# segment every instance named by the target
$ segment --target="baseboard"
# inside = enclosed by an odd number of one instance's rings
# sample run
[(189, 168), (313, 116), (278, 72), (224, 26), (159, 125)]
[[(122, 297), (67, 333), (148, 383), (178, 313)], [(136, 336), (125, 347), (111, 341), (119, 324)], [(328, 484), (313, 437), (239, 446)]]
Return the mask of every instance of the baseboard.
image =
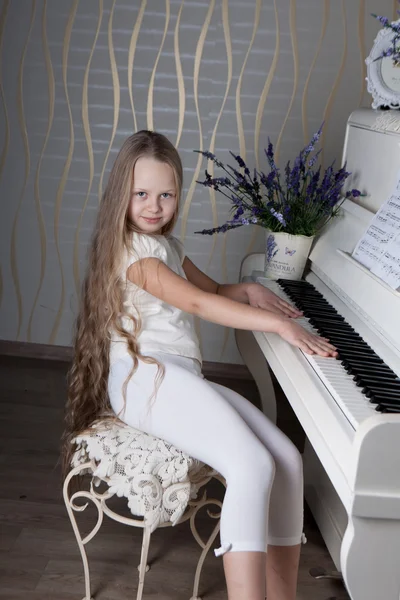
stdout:
[[(73, 353), (72, 347), (33, 343), (27, 342), (21, 342), (4, 340), (0, 340), (0, 356), (8, 356), (65, 362), (71, 362)], [(253, 379), (246, 365), (239, 364), (234, 364), (205, 361), (203, 363), (203, 373), (205, 377), (218, 377), (245, 380)]]

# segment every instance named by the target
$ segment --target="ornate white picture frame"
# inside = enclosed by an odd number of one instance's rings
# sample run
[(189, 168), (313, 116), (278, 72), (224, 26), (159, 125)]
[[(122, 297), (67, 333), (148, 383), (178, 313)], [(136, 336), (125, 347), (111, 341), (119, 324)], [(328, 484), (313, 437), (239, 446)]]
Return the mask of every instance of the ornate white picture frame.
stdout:
[[(367, 67), (367, 90), (371, 93), (373, 98), (372, 107), (376, 109), (382, 106), (386, 106), (395, 109), (400, 107), (400, 64), (396, 65), (391, 57), (377, 58), (392, 45), (393, 32), (390, 28), (385, 28), (380, 30), (374, 41), (374, 44), (369, 55), (365, 60)], [(392, 23), (396, 24), (400, 24), (400, 19)]]

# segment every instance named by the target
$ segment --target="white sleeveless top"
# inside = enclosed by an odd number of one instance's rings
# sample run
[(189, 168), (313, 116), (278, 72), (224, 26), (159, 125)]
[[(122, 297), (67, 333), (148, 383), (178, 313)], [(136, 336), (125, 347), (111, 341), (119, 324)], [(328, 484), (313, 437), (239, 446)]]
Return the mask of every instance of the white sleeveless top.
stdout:
[[(161, 352), (193, 358), (202, 363), (201, 353), (192, 315), (166, 303), (130, 282), (127, 278), (127, 270), (132, 263), (145, 258), (154, 257), (165, 263), (169, 268), (187, 280), (182, 264), (185, 257), (185, 252), (182, 243), (173, 236), (150, 235), (133, 232), (132, 237), (132, 247), (126, 254), (121, 263), (121, 279), (125, 287), (123, 294), (123, 301), (126, 312), (137, 318), (138, 311), (142, 320), (142, 328), (138, 337), (138, 341), (141, 354), (149, 356), (157, 352)], [(126, 342), (117, 332), (111, 331), (110, 365), (129, 354)], [(132, 331), (132, 320), (126, 317), (122, 319), (122, 327), (127, 331)]]

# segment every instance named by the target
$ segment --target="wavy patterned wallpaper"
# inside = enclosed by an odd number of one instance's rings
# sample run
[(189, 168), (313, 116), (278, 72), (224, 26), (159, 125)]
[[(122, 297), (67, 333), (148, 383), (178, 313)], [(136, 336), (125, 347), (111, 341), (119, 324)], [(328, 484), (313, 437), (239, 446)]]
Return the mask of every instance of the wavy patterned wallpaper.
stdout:
[[(195, 184), (206, 164), (193, 149), (209, 149), (226, 161), (229, 149), (237, 151), (252, 165), (261, 166), (268, 135), (275, 142), (280, 160), (287, 161), (324, 121), (324, 162), (340, 157), (346, 120), (352, 109), (371, 104), (366, 92), (364, 59), (380, 26), (369, 16), (372, 11), (395, 17), (397, 4), (394, 0), (336, 0), (135, 0), (67, 0), (62, 3), (43, 0), (3, 0), (0, 11), (0, 178), (1, 219), (0, 304), (1, 312), (0, 339), (69, 345), (87, 247), (101, 194), (114, 158), (124, 138), (136, 129), (155, 128), (167, 134), (180, 150), (184, 165), (185, 187), (177, 233), (181, 237), (192, 260), (218, 282), (236, 281), (241, 260), (247, 252), (263, 250), (263, 231), (253, 226), (213, 238), (196, 235), (194, 231), (224, 222), (230, 206), (221, 198)], [(210, 323), (198, 323), (205, 361), (241, 362), (231, 332)]]

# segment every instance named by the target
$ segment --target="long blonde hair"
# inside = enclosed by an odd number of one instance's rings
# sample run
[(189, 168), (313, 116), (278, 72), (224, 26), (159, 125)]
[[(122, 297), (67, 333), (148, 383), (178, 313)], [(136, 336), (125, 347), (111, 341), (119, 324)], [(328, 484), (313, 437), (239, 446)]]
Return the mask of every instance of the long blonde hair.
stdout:
[[(110, 174), (101, 202), (89, 252), (87, 270), (83, 285), (75, 331), (73, 363), (68, 376), (68, 397), (66, 406), (65, 429), (62, 441), (61, 461), (64, 476), (68, 473), (74, 448), (71, 442), (76, 435), (88, 429), (94, 421), (112, 413), (107, 388), (109, 369), (110, 331), (114, 330), (126, 340), (129, 353), (133, 359), (133, 373), (138, 364), (138, 359), (159, 366), (157, 377), (164, 372), (161, 364), (153, 358), (142, 356), (139, 350), (138, 337), (141, 327), (141, 320), (125, 314), (123, 303), (124, 282), (121, 278), (120, 265), (123, 254), (132, 249), (131, 237), (132, 231), (139, 231), (128, 219), (128, 209), (131, 197), (135, 162), (142, 156), (150, 157), (170, 165), (174, 172), (177, 198), (176, 209), (171, 221), (163, 227), (160, 233), (165, 236), (171, 233), (177, 221), (183, 174), (182, 165), (178, 152), (170, 141), (160, 133), (142, 130), (127, 138), (118, 154)], [(130, 333), (121, 327), (121, 317), (127, 317), (133, 320), (133, 329)]]

